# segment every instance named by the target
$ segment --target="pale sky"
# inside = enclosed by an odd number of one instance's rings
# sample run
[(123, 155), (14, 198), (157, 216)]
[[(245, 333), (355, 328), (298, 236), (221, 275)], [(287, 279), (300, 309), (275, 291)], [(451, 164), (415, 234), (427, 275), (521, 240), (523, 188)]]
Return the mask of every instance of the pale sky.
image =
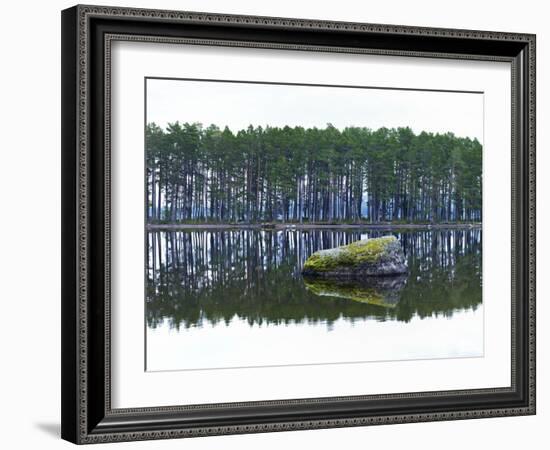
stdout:
[(410, 126), (417, 135), (420, 131), (437, 132), (453, 132), (456, 136), (476, 138), (483, 143), (483, 93), (461, 93), (330, 87), (276, 85), (243, 83), (173, 80), (147, 79), (147, 122), (153, 122), (162, 127), (172, 122), (199, 122), (206, 126), (213, 124), (223, 128), (227, 126), (233, 131), (243, 130), (251, 124), (255, 126), (295, 126), (324, 128), (328, 122), (340, 129), (350, 126), (367, 127), (374, 130), (383, 127), (393, 128)]

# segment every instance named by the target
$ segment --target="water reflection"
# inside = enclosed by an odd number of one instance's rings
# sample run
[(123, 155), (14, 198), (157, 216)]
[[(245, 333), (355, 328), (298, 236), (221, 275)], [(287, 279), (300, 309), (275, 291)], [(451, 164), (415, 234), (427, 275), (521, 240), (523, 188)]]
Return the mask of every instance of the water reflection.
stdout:
[(474, 309), (481, 303), (481, 230), (420, 230), (391, 233), (399, 238), (408, 261), (409, 273), (406, 279), (394, 280), (394, 284), (336, 283), (302, 278), (301, 269), (305, 259), (315, 251), (346, 244), (362, 239), (390, 234), (389, 232), (334, 229), (284, 230), (217, 229), (184, 231), (151, 231), (147, 233), (148, 256), (147, 279), (147, 324), (154, 329), (167, 320), (173, 328), (199, 327), (205, 324), (228, 323), (236, 316), (251, 325), (301, 323), (330, 325), (339, 319), (353, 321), (370, 317), (380, 320), (410, 321), (412, 317), (451, 316), (455, 311)]
[(315, 294), (319, 296), (324, 296), (344, 298), (362, 303), (386, 307), (395, 307), (401, 298), (401, 292), (405, 286), (408, 278), (405, 274), (396, 276), (380, 277), (370, 277), (363, 280), (349, 279), (323, 279), (318, 277), (304, 276), (304, 282), (307, 289)]

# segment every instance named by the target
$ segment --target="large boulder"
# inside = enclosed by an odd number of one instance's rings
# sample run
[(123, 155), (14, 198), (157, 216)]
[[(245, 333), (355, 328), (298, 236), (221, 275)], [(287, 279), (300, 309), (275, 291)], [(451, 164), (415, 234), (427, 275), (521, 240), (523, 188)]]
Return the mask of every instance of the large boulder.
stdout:
[(357, 241), (345, 246), (315, 252), (305, 262), (302, 273), (305, 275), (341, 279), (363, 279), (367, 277), (393, 276), (407, 273), (406, 261), (399, 241), (393, 236), (385, 236), (383, 237)]

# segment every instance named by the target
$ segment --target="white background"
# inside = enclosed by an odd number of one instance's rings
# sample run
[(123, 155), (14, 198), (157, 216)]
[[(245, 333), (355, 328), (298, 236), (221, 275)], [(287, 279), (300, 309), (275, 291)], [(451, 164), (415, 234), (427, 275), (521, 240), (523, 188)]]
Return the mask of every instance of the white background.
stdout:
[[(59, 440), (60, 356), (60, 202), (60, 22), (59, 9), (71, 6), (71, 2), (55, 0), (48, 2), (12, 2), (3, 6), (1, 90), (2, 164), (2, 236), (4, 240), (1, 259), (3, 320), (0, 332), (2, 357), (0, 390), (2, 428), (0, 442), (4, 448), (69, 448), (69, 444)], [(549, 178), (543, 176), (549, 164), (547, 149), (550, 141), (545, 123), (549, 121), (550, 91), (544, 80), (550, 78), (548, 14), (542, 1), (464, 1), (444, 4), (434, 1), (335, 2), (282, 0), (267, 3), (249, 0), (142, 1), (134, 0), (130, 3), (111, 0), (107, 4), (235, 13), (480, 29), (538, 33), (538, 146), (539, 200), (549, 187)], [(550, 392), (545, 381), (548, 377), (550, 327), (543, 326), (550, 309), (545, 301), (549, 293), (547, 285), (540, 283), (538, 309), (538, 416), (389, 426), (218, 437), (180, 441), (147, 442), (118, 444), (118, 448), (184, 448), (194, 449), (227, 448), (232, 449), (317, 447), (332, 448), (345, 444), (347, 448), (382, 447), (386, 448), (455, 449), (491, 447), (502, 449), (525, 447), (543, 448), (550, 415)], [(550, 269), (547, 259), (542, 256), (550, 249), (547, 237), (541, 232), (549, 226), (548, 209), (539, 201), (538, 210), (538, 271), (540, 280)]]

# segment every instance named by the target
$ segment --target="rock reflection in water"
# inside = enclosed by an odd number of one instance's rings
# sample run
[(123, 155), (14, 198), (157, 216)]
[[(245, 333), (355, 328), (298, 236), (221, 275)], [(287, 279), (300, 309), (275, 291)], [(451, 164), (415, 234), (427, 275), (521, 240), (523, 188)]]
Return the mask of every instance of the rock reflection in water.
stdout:
[(407, 281), (407, 276), (403, 276), (380, 277), (369, 277), (363, 280), (348, 280), (326, 279), (308, 276), (304, 276), (304, 282), (307, 289), (316, 295), (342, 298), (352, 300), (357, 302), (389, 308), (395, 308), (400, 299), (400, 293), (405, 286)]
[[(352, 322), (369, 317), (384, 320), (408, 322), (414, 317), (452, 316), (454, 312), (475, 309), (481, 302), (481, 256), (482, 242), (481, 229), (418, 230), (403, 232), (390, 232), (399, 239), (406, 257), (409, 270), (407, 283), (396, 289), (383, 289), (379, 286), (367, 292), (352, 294), (351, 286), (306, 285), (301, 273), (304, 262), (313, 252), (350, 243), (362, 239), (387, 235), (389, 231), (379, 231), (348, 229), (255, 230), (247, 229), (217, 229), (207, 230), (151, 231), (147, 233), (148, 259), (146, 286), (146, 318), (148, 327), (153, 328), (167, 322), (173, 328), (201, 327), (207, 324), (228, 324), (236, 317), (247, 321), (250, 326), (301, 324), (331, 324), (340, 319)], [(369, 299), (370, 301), (350, 301), (349, 297)], [(395, 307), (380, 308), (376, 301), (381, 303)]]

